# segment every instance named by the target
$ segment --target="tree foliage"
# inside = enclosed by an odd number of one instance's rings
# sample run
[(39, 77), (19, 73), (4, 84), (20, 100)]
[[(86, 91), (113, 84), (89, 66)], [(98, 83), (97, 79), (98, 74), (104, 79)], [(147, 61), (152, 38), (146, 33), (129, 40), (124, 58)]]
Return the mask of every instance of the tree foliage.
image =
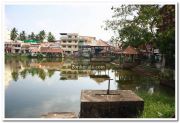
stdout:
[(154, 40), (155, 35), (156, 33), (156, 29), (155, 31), (158, 22), (161, 19), (159, 13), (158, 15), (159, 6), (155, 5), (123, 5), (119, 7), (112, 7), (113, 13), (112, 20), (109, 20), (105, 21), (106, 26), (105, 29), (109, 29), (113, 30), (116, 33), (117, 37), (113, 40), (118, 40), (122, 42), (125, 45), (131, 45), (135, 47), (137, 47), (140, 45), (145, 43), (146, 42)]
[(32, 40), (35, 40), (35, 38), (36, 40), (35, 35), (33, 31), (30, 36)]
[[(170, 62), (166, 64), (175, 63), (175, 26), (172, 24), (167, 24), (165, 23), (169, 23), (169, 17), (170, 15), (170, 19), (174, 19), (175, 21), (175, 7), (171, 5), (159, 6), (161, 5), (123, 5), (119, 7), (112, 7), (111, 9), (113, 12), (112, 18), (109, 20), (105, 21), (105, 30), (113, 30), (115, 34), (115, 36), (112, 40), (118, 41), (122, 43), (125, 47), (129, 45), (136, 47), (149, 43), (153, 44), (154, 48), (158, 48), (160, 50), (161, 54), (165, 54), (168, 62)], [(162, 31), (159, 30), (161, 24), (163, 27), (167, 28)], [(163, 9), (166, 8), (164, 12), (161, 13), (162, 9)]]
[(56, 39), (55, 38), (50, 31), (48, 34), (47, 40), (49, 41), (47, 42), (52, 42)]
[(43, 42), (44, 38), (45, 40), (46, 34), (44, 30), (43, 30), (39, 32), (38, 37), (41, 42)]
[(15, 27), (11, 30), (10, 35), (10, 39), (14, 41), (15, 41), (16, 37), (17, 39), (18, 33), (18, 32), (16, 28)]
[(27, 39), (25, 32), (26, 31), (22, 31), (19, 35), (19, 40), (23, 41)]

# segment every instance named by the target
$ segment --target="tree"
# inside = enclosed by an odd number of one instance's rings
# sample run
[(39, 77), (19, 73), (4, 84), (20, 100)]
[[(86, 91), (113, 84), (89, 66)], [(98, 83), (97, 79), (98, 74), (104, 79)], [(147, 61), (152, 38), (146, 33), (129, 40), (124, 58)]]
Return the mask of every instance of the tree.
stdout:
[(27, 39), (26, 36), (25, 31), (22, 31), (19, 35), (19, 39), (22, 41), (26, 40)]
[(173, 68), (175, 68), (175, 5), (164, 5), (160, 10), (160, 12), (162, 19), (159, 23), (157, 34), (157, 46), (159, 47), (160, 51), (163, 55), (164, 60), (163, 58), (164, 63), (163, 65)]
[(46, 35), (44, 30), (43, 30), (39, 32), (39, 39), (42, 43), (44, 39), (45, 39)]
[(36, 36), (35, 34), (35, 40), (36, 40), (40, 41), (40, 37), (38, 33)]
[[(104, 29), (107, 30), (109, 29), (114, 31), (115, 35), (118, 35), (113, 39), (119, 41), (123, 43), (125, 46), (130, 45), (137, 47), (140, 45), (145, 44), (151, 42), (154, 46), (154, 48), (158, 48), (168, 61), (166, 65), (170, 65), (171, 63), (175, 64), (175, 27), (173, 22), (175, 19), (175, 6), (173, 5), (166, 5), (162, 7), (163, 6), (155, 5), (123, 5), (119, 7), (112, 7), (113, 13), (112, 20), (109, 20), (105, 21), (105, 25), (106, 25)], [(163, 30), (164, 31), (159, 31), (159, 30)], [(165, 10), (162, 12), (160, 11)], [(164, 26), (159, 26), (162, 25)]]
[(10, 39), (14, 41), (15, 41), (16, 37), (17, 39), (18, 33), (16, 32), (18, 32), (16, 28), (14, 27), (11, 31), (10, 35)]
[(35, 35), (33, 31), (30, 36), (32, 40), (35, 40), (35, 38), (36, 40)]
[(156, 30), (157, 21), (159, 21), (158, 11), (159, 9), (157, 5), (123, 5), (119, 7), (114, 7), (110, 8), (112, 9), (114, 13), (112, 17), (112, 20), (109, 20), (105, 21), (106, 26), (105, 29), (110, 29), (114, 31), (116, 33), (117, 37), (113, 39), (121, 41), (123, 44), (127, 45), (131, 45), (135, 47), (136, 47), (149, 41), (153, 40), (154, 36), (155, 36)]
[(47, 38), (48, 42), (52, 42), (56, 39), (55, 38), (51, 33), (50, 31), (48, 34), (48, 40)]
[(31, 38), (31, 35), (28, 35), (28, 40), (32, 39)]

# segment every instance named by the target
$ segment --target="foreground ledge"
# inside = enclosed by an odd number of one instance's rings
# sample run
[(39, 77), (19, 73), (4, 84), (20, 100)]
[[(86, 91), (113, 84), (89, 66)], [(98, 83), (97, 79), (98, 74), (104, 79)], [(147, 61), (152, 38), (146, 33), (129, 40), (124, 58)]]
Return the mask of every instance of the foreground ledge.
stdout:
[(77, 118), (76, 114), (74, 113), (76, 112), (50, 112), (47, 114), (42, 115), (42, 118)]
[(138, 117), (142, 112), (144, 108), (144, 103), (143, 99), (138, 96), (133, 92), (130, 90), (110, 90), (110, 92), (111, 93), (107, 94), (107, 90), (82, 90), (81, 93), (81, 101), (80, 118), (131, 118)]

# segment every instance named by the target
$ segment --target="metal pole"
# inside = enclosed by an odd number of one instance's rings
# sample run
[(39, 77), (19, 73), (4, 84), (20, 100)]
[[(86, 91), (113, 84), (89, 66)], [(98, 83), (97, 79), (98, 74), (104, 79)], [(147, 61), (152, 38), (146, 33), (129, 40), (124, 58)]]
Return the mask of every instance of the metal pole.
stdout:
[(108, 86), (107, 95), (111, 94), (109, 93), (110, 89), (110, 80), (114, 80), (113, 79), (109, 79)]

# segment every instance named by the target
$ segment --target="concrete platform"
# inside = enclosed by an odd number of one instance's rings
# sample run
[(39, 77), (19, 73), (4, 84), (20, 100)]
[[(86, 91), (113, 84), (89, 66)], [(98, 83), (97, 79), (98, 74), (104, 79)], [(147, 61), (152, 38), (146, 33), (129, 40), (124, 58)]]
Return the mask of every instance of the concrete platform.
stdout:
[(76, 114), (73, 112), (49, 112), (48, 114), (42, 115), (42, 118), (77, 118)]
[(110, 90), (110, 94), (108, 96), (107, 94), (107, 90), (82, 90), (81, 93), (81, 102), (80, 117), (83, 118), (125, 118), (138, 117), (142, 112), (144, 108), (144, 103), (143, 99), (138, 96), (133, 92), (130, 90)]

